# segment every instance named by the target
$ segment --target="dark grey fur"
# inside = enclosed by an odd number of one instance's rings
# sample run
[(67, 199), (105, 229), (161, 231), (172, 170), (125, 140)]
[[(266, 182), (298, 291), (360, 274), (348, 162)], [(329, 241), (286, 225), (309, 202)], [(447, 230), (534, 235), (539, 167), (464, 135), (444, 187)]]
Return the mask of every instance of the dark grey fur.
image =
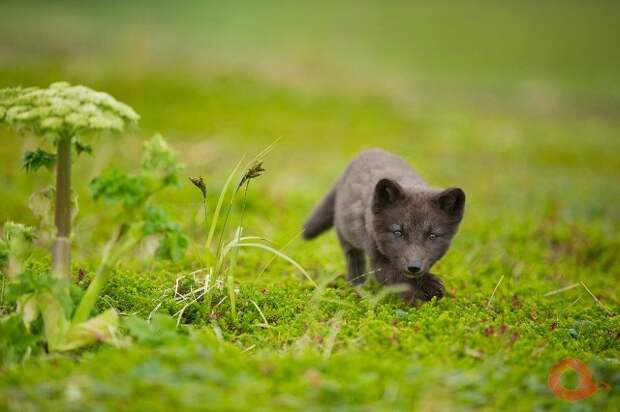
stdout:
[(401, 284), (409, 285), (409, 291), (403, 293), (403, 298), (410, 302), (416, 299), (427, 301), (434, 296), (442, 297), (445, 291), (442, 281), (429, 272), (434, 263), (446, 253), (463, 217), (465, 200), (465, 193), (459, 188), (440, 190), (430, 188), (411, 168), (402, 158), (380, 149), (371, 149), (363, 152), (352, 161), (337, 183), (316, 208), (305, 224), (303, 235), (305, 239), (312, 239), (334, 225), (347, 262), (347, 279), (356, 285), (364, 282), (366, 274), (366, 255), (370, 260), (372, 271), (379, 282), (386, 285)]

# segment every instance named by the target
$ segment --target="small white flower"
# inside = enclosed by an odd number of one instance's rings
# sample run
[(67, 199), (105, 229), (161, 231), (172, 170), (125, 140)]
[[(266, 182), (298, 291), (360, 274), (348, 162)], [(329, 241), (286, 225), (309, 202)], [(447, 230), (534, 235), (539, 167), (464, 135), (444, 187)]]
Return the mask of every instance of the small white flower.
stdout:
[(89, 122), (89, 118), (85, 115), (80, 113), (74, 112), (65, 117), (65, 121), (70, 125), (75, 128), (83, 128), (88, 126)]
[(63, 122), (62, 118), (56, 117), (46, 117), (41, 123), (41, 128), (45, 130), (57, 130), (61, 127)]
[(66, 88), (70, 87), (70, 84), (68, 82), (60, 81), (59, 82), (55, 82), (51, 84), (49, 88), (52, 89), (59, 89)]
[(138, 121), (139, 117), (129, 106), (117, 101), (107, 93), (98, 92), (81, 85), (73, 86), (66, 82), (55, 82), (48, 89), (28, 88), (18, 88), (0, 89), (0, 120), (4, 121), (18, 129), (26, 129), (34, 131), (42, 130), (45, 135), (57, 131), (63, 121), (71, 130), (85, 132), (90, 129), (94, 131), (109, 131), (122, 132), (125, 127)]

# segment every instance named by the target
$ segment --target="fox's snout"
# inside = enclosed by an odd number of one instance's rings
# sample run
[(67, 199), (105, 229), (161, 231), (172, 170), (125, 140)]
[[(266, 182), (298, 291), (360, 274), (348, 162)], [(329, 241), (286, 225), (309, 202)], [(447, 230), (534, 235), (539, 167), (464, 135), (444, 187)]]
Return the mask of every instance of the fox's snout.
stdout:
[(419, 273), (421, 269), (420, 266), (408, 266), (407, 269), (410, 274), (417, 274)]
[(426, 252), (422, 248), (416, 247), (409, 247), (407, 250), (403, 251), (402, 258), (402, 263), (401, 270), (405, 271), (407, 274), (416, 276), (421, 275), (427, 270), (429, 269), (426, 264)]

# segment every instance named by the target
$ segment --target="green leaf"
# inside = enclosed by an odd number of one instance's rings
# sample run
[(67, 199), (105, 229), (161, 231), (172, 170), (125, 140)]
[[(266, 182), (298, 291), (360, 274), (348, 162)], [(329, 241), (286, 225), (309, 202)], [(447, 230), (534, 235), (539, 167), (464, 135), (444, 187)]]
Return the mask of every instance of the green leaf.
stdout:
[(32, 253), (35, 236), (33, 228), (25, 225), (13, 222), (6, 222), (3, 227), (3, 236), (2, 241), (5, 258), (1, 258), (0, 261), (4, 261), (8, 258), (8, 266), (7, 273), (10, 278), (15, 278), (22, 272), (24, 266)]
[(29, 295), (24, 295), (19, 298), (16, 312), (20, 314), (23, 322), (28, 329), (29, 325), (38, 318), (40, 313), (36, 295), (34, 294), (27, 294)]
[[(16, 241), (23, 242), (27, 242), (31, 243), (36, 237), (34, 233), (34, 228), (18, 223), (9, 221), (4, 224), (3, 229), (3, 240), (10, 243)], [(14, 249), (14, 246), (11, 247)]]
[(188, 238), (179, 230), (166, 231), (161, 239), (158, 248), (156, 249), (155, 256), (159, 259), (163, 259), (176, 261), (182, 258), (188, 246)]
[(104, 312), (84, 322), (70, 326), (60, 341), (55, 345), (54, 350), (59, 351), (65, 351), (72, 350), (100, 342), (114, 342), (117, 336), (119, 320), (117, 312), (113, 309), (109, 309)]
[(145, 185), (143, 179), (139, 176), (130, 176), (118, 170), (113, 170), (93, 179), (89, 186), (94, 200), (103, 200), (109, 203), (121, 203), (130, 207), (136, 206), (144, 202), (150, 194)]
[[(55, 198), (55, 188), (52, 186), (48, 186), (31, 194), (28, 200), (28, 205), (33, 214), (40, 219), (41, 225), (44, 229), (52, 227), (54, 222)], [(76, 205), (72, 205), (72, 210), (76, 210)]]
[(128, 331), (129, 335), (141, 343), (149, 344), (155, 346), (160, 345), (169, 341), (176, 339), (179, 335), (176, 328), (176, 321), (172, 317), (157, 313), (155, 313), (150, 321), (144, 319), (137, 316), (130, 316), (123, 319), (123, 325)]
[(4, 268), (8, 265), (9, 261), (9, 250), (8, 246), (5, 241), (0, 241), (0, 269), (4, 270)]
[(38, 294), (39, 308), (43, 317), (45, 337), (50, 351), (54, 351), (62, 345), (62, 342), (67, 331), (69, 329), (70, 323), (67, 318), (63, 307), (59, 301), (49, 292), (43, 292)]
[(42, 273), (36, 273), (29, 270), (26, 270), (15, 280), (7, 284), (5, 294), (5, 299), (7, 303), (12, 303), (19, 302), (24, 296), (33, 295), (40, 293), (45, 293), (50, 294), (59, 302), (63, 309), (64, 313), (68, 316), (73, 312), (74, 304), (71, 293), (76, 293), (71, 290), (79, 287), (72, 285), (58, 279), (48, 272)]
[(156, 249), (155, 256), (160, 259), (166, 259), (175, 261), (181, 258), (184, 254), (188, 246), (188, 238), (182, 232), (178, 224), (169, 220), (164, 211), (154, 206), (147, 206), (143, 212), (142, 235), (147, 236), (157, 234), (162, 234), (158, 248)]
[(30, 172), (34, 172), (43, 167), (47, 168), (49, 171), (53, 168), (56, 162), (56, 155), (40, 149), (34, 151), (30, 151), (26, 152), (22, 161), (22, 166), (26, 171)]
[(89, 154), (93, 154), (93, 149), (91, 145), (84, 143), (83, 142), (79, 140), (74, 138), (73, 143), (76, 153), (78, 156), (83, 153)]
[(0, 369), (7, 365), (21, 361), (29, 352), (30, 354), (40, 340), (40, 336), (34, 335), (29, 332), (22, 321), (21, 316), (14, 314), (0, 319)]
[(156, 135), (152, 138), (144, 143), (144, 153), (142, 159), (142, 170), (144, 175), (161, 181), (165, 185), (174, 185), (178, 184), (178, 175), (185, 167), (179, 162), (177, 153), (172, 149), (161, 135)]
[(58, 280), (49, 273), (37, 274), (30, 271), (24, 271), (16, 281), (8, 283), (5, 293), (5, 299), (7, 303), (15, 303), (23, 296), (36, 293), (37, 292), (46, 291), (51, 292)]
[(168, 230), (175, 229), (175, 224), (169, 220), (165, 212), (160, 208), (150, 205), (143, 210), (142, 217), (143, 221), (142, 226), (142, 232), (145, 237), (154, 234), (163, 233)]

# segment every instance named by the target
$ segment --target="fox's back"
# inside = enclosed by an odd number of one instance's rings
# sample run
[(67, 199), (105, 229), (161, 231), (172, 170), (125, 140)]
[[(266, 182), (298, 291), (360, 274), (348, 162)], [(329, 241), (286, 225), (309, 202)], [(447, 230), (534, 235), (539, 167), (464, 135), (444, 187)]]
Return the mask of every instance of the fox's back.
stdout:
[(426, 186), (425, 182), (420, 178), (404, 159), (382, 149), (370, 149), (364, 151), (352, 160), (336, 187), (335, 210), (334, 222), (340, 234), (345, 237), (347, 241), (357, 247), (362, 248), (367, 239), (367, 235), (365, 226), (366, 216), (370, 209), (374, 188), (378, 181), (384, 178), (392, 179), (404, 187)]

